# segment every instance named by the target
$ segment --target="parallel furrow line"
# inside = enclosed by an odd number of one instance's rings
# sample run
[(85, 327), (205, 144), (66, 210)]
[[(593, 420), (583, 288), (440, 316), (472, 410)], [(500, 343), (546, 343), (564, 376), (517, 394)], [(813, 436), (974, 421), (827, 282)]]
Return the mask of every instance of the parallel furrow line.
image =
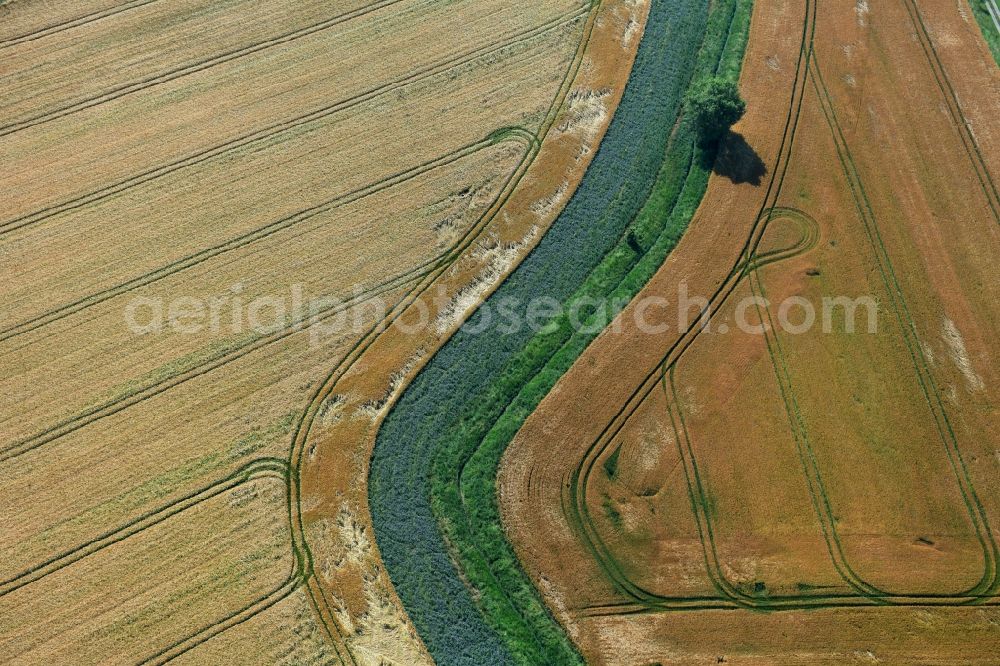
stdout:
[(257, 144), (301, 126), (327, 117), (441, 74), (484, 57), (489, 56), (539, 36), (576, 20), (583, 14), (580, 9), (559, 16), (542, 25), (517, 34), (510, 39), (498, 41), (443, 61), (430, 64), (388, 83), (374, 87), (349, 98), (244, 135), (172, 162), (135, 175), (94, 191), (22, 216), (0, 223), (0, 235), (9, 233), (65, 212), (82, 208), (134, 187), (250, 145)]
[(317, 33), (400, 2), (404, 0), (384, 0), (376, 3), (273, 38), (163, 72), (110, 90), (97, 96), (82, 100), (0, 127), (0, 138), (22, 130), (55, 120), (120, 98), (124, 96), (206, 70), (222, 64), (278, 46), (292, 42), (306, 36)]
[(135, 0), (100, 12), (94, 13), (58, 24), (39, 29), (39, 30), (6, 40), (0, 41), (0, 49), (12, 47), (24, 43), (32, 41), (63, 31), (84, 25), (158, 1), (159, 0)]

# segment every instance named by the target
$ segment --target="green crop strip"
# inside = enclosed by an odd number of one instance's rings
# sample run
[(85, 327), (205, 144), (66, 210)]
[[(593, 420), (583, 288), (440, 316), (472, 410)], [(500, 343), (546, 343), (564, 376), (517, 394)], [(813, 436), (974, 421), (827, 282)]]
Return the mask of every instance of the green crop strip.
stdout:
[[(709, 175), (700, 149), (696, 147), (692, 125), (683, 119), (675, 126), (651, 194), (620, 240), (565, 304), (566, 313), (594, 298), (615, 304), (610, 310), (591, 313), (582, 326), (574, 331), (568, 315), (562, 315), (536, 336), (510, 361), (502, 375), (495, 380), (485, 398), (476, 402), (443, 437), (433, 463), (431, 487), (432, 507), (469, 584), (477, 590), (480, 607), (488, 621), (503, 638), (518, 663), (579, 663), (581, 659), (547, 610), (519, 562), (501, 527), (495, 480), (501, 456), (522, 423), (587, 346), (660, 267), (685, 230), (706, 191)], [(693, 67), (691, 81), (712, 73), (738, 78), (749, 30), (752, 0), (724, 0), (711, 6), (702, 44)]]
[[(1000, 11), (997, 12), (995, 20), (991, 15), (989, 4), (992, 0), (969, 0), (969, 4), (976, 19), (980, 27), (984, 38), (999, 67), (1000, 65), (1000, 23)], [(993, 8), (1000, 8), (1000, 6), (993, 1)]]

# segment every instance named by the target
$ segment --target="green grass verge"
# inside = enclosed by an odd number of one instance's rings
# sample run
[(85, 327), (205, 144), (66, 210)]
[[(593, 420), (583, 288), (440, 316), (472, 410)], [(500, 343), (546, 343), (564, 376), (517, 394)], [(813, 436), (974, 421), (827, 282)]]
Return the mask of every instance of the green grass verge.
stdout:
[(968, 0), (984, 37), (991, 51), (996, 62), (1000, 67), (1000, 32), (990, 16), (987, 4), (987, 0)]
[[(475, 403), (445, 435), (432, 464), (431, 506), (468, 584), (475, 590), (478, 605), (491, 626), (498, 631), (519, 664), (558, 664), (581, 663), (581, 658), (547, 609), (519, 562), (503, 531), (497, 500), (496, 475), (502, 454), (529, 414), (616, 313), (646, 284), (676, 245), (705, 194), (709, 176), (690, 123), (682, 119), (671, 138), (651, 194), (623, 236), (565, 305), (564, 312), (588, 298), (618, 304), (611, 309), (591, 313), (581, 330), (574, 330), (567, 315), (560, 316), (544, 331), (536, 335), (495, 380), (486, 398)], [(714, 73), (737, 79), (748, 37), (752, 0), (716, 0), (712, 5), (704, 38), (692, 79)]]

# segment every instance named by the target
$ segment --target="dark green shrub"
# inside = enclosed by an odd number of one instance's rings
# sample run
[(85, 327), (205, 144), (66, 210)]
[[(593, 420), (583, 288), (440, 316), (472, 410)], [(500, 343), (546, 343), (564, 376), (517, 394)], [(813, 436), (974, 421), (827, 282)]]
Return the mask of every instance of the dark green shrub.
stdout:
[(747, 105), (740, 95), (736, 82), (728, 78), (714, 76), (697, 81), (690, 89), (685, 98), (686, 107), (693, 120), (700, 142), (704, 145), (712, 145), (718, 142), (743, 115)]

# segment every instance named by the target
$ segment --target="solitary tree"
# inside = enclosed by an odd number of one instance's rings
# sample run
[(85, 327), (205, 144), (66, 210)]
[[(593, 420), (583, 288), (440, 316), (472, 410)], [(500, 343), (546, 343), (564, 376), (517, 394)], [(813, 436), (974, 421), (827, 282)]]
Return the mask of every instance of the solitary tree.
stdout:
[(688, 92), (685, 100), (688, 111), (692, 114), (700, 141), (704, 145), (713, 145), (728, 132), (729, 128), (743, 116), (747, 103), (741, 98), (736, 82), (720, 77), (710, 77), (695, 83)]

